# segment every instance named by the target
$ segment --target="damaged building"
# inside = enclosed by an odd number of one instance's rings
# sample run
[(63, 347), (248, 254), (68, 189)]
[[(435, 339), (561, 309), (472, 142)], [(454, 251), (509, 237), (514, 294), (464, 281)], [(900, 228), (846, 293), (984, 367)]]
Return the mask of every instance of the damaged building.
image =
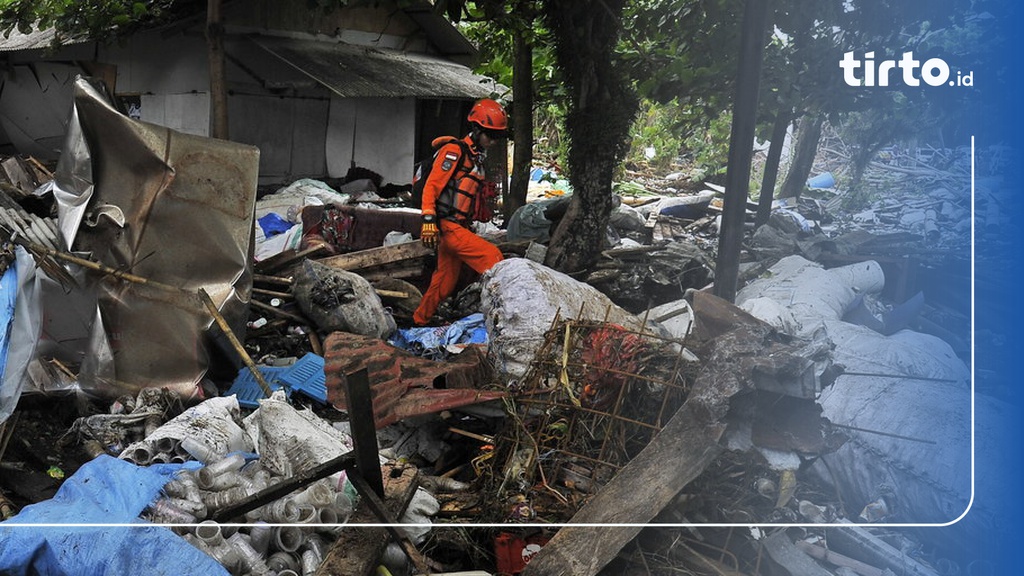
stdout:
[[(418, 8), (346, 9), (343, 21), (292, 22), (278, 2), (230, 17), (231, 139), (207, 138), (208, 103), (192, 21), (102, 51), (82, 42), (43, 57), (38, 44), (22, 44), (11, 58), (0, 103), (4, 133), (19, 154), (2, 163), (9, 184), (0, 195), (7, 333), (0, 399), (0, 573), (25, 568), (52, 574), (560, 574), (940, 575), (993, 573), (962, 537), (1007, 521), (1002, 510), (972, 504), (975, 441), (983, 450), (991, 430), (973, 423), (1009, 409), (999, 396), (974, 388), (965, 301), (936, 276), (958, 280), (971, 250), (960, 223), (974, 192), (955, 174), (914, 205), (895, 195), (866, 212), (842, 215), (828, 199), (775, 204), (770, 221), (747, 234), (735, 303), (712, 295), (724, 190), (710, 183), (693, 195), (672, 188), (674, 177), (647, 184), (654, 194), (617, 196), (601, 258), (592, 270), (569, 276), (542, 264), (549, 233), (572, 191), (565, 181), (532, 186), (530, 201), (499, 228), (486, 223), (475, 230), (500, 247), (505, 258), (480, 277), (462, 279), (438, 326), (414, 327), (410, 319), (432, 271), (434, 254), (418, 240), (420, 213), (383, 184), (409, 184), (413, 162), (433, 134), (455, 131), (468, 103), (494, 89), (464, 67), (473, 50), (449, 24)], [(42, 95), (73, 110), (66, 125), (25, 124), (15, 110)], [(939, 535), (925, 528), (957, 522)]]

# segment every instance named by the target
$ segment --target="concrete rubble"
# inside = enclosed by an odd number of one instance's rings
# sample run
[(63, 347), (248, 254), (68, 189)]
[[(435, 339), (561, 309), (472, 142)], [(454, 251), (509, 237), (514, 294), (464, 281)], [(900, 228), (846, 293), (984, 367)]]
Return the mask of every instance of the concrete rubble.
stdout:
[[(20, 157), (0, 163), (10, 183), (0, 217), (18, 304), (8, 321), (23, 339), (11, 342), (0, 397), (0, 464), (19, 457), (0, 483), (0, 539), (21, 519), (95, 519), (97, 508), (60, 508), (83, 491), (76, 476), (115, 493), (118, 482), (145, 484), (145, 500), (127, 500), (112, 518), (158, 524), (160, 546), (188, 551), (160, 562), (175, 574), (367, 574), (371, 573), (574, 574), (622, 573), (651, 554), (677, 566), (726, 574), (952, 574), (948, 566), (982, 566), (960, 544), (909, 531), (883, 541), (869, 528), (836, 524), (943, 523), (955, 520), (970, 503), (972, 387), (965, 359), (966, 324), (955, 293), (923, 291), (931, 275), (960, 266), (964, 197), (949, 183), (902, 207), (886, 200), (855, 214), (831, 214), (837, 203), (813, 198), (777, 205), (769, 223), (749, 233), (736, 305), (710, 296), (721, 190), (619, 198), (600, 263), (574, 278), (537, 261), (570, 190), (530, 201), (506, 228), (481, 227), (507, 257), (441, 308), (449, 323), (415, 332), (409, 318), (429, 277), (432, 254), (417, 241), (419, 215), (369, 177), (334, 184), (303, 178), (257, 199), (255, 151), (166, 132), (159, 142), (183, 148), (182, 165), (164, 165), (142, 148), (123, 165), (96, 164), (67, 150), (47, 186), (27, 190), (47, 175)], [(80, 400), (57, 419), (71, 421), (51, 445), (60, 455), (35, 454), (23, 436), (39, 430), (38, 414), (74, 396)], [(83, 126), (110, 124), (147, 141), (146, 127), (111, 111), (83, 84), (77, 117)], [(1000, 510), (977, 510), (960, 524), (965, 533), (999, 522)], [(61, 550), (82, 544), (78, 537), (54, 534), (24, 543)], [(53, 196), (56, 218), (27, 212), (21, 201)], [(1008, 410), (996, 396), (973, 395), (979, 414)], [(209, 147), (218, 162), (190, 163), (187, 151)], [(222, 200), (185, 225), (200, 197)], [(113, 555), (144, 533), (125, 533), (107, 552)], [(500, 530), (461, 529), (462, 523), (492, 523)], [(767, 525), (800, 525), (797, 530), (746, 528)], [(597, 531), (572, 524), (617, 524)], [(153, 195), (140, 206), (136, 188)]]

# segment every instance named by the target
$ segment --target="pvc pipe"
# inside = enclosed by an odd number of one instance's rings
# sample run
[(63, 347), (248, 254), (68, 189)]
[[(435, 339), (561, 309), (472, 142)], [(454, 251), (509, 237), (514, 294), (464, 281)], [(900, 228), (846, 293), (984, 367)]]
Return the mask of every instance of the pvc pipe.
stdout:
[(318, 509), (329, 506), (335, 502), (334, 491), (328, 484), (319, 481), (314, 483), (302, 491), (292, 496), (292, 500), (299, 504), (308, 504)]
[(301, 557), (302, 575), (305, 576), (315, 576), (316, 570), (322, 562), (322, 558), (314, 551), (308, 549), (303, 552)]
[(182, 498), (169, 497), (164, 499), (167, 503), (193, 515), (198, 518), (205, 518), (208, 511), (206, 506), (201, 501)]
[(222, 544), (225, 542), (222, 533), (220, 525), (212, 520), (207, 520), (202, 522), (196, 527), (195, 532), (196, 537), (208, 547), (213, 548)]
[(300, 528), (290, 525), (285, 526), (279, 526), (274, 528), (274, 534), (273, 543), (278, 550), (286, 552), (296, 552), (302, 544), (304, 540), (302, 532)]
[(148, 514), (150, 521), (156, 524), (194, 524), (197, 520), (196, 516), (188, 511), (176, 506), (167, 499), (160, 498), (150, 504), (148, 508)]
[(215, 559), (231, 573), (239, 573), (238, 569), (242, 562), (239, 553), (225, 543), (221, 543), (220, 545), (211, 547), (207, 546), (206, 553)]
[(153, 453), (150, 447), (145, 444), (140, 444), (134, 449), (130, 455), (133, 462), (140, 466), (144, 466), (149, 465), (152, 461)]
[(144, 423), (145, 437), (148, 437), (154, 433), (162, 424), (162, 416), (158, 413), (154, 414), (151, 414), (145, 418)]
[(165, 485), (164, 491), (171, 496), (194, 501), (200, 501), (200, 493), (194, 476), (188, 471), (179, 473), (172, 481)]
[(345, 523), (352, 513), (354, 507), (350, 498), (342, 492), (337, 492), (335, 495), (335, 501), (331, 508), (336, 512), (338, 519), (338, 523)]
[(299, 561), (296, 556), (286, 551), (279, 551), (270, 555), (266, 563), (269, 569), (278, 571), (279, 576), (288, 570), (294, 575), (299, 568)]
[(318, 530), (335, 536), (339, 535), (343, 528), (342, 524), (339, 520), (336, 510), (332, 507), (319, 509), (318, 523), (322, 525)]
[(236, 486), (228, 489), (217, 492), (203, 492), (201, 497), (202, 501), (207, 507), (211, 511), (220, 509), (235, 503), (249, 496), (250, 492), (244, 488)]
[(181, 442), (171, 437), (162, 437), (152, 442), (155, 448), (158, 452), (174, 454), (176, 449), (176, 448)]
[(298, 573), (292, 570), (288, 569), (281, 571), (279, 571), (277, 576), (299, 576)]
[(229, 538), (227, 542), (238, 554), (241, 560), (242, 567), (252, 574), (266, 574), (269, 570), (262, 557), (251, 545), (245, 536), (240, 533), (236, 533)]
[(315, 524), (319, 516), (316, 508), (308, 504), (300, 504), (296, 506), (298, 511), (298, 518), (295, 523), (302, 524)]
[(152, 456), (151, 463), (154, 464), (165, 464), (171, 462), (171, 455), (166, 453), (157, 453)]
[(295, 503), (288, 499), (281, 499), (264, 506), (261, 509), (261, 517), (265, 520), (272, 523), (294, 523), (298, 521), (300, 512), (298, 507)]
[(326, 556), (327, 546), (323, 538), (315, 534), (310, 534), (306, 539), (304, 545), (306, 549), (315, 552), (321, 560)]
[(101, 455), (106, 453), (105, 449), (101, 443), (95, 440), (90, 439), (84, 442), (84, 447), (88, 455), (93, 459)]
[(273, 537), (273, 529), (262, 521), (257, 521), (249, 528), (250, 543), (255, 550), (262, 556), (266, 555), (269, 549), (270, 543)]
[(239, 454), (232, 454), (210, 463), (198, 470), (196, 476), (199, 487), (207, 490), (211, 489), (220, 477), (234, 473), (236, 474), (245, 464), (245, 459), (243, 455)]
[(206, 467), (197, 471), (197, 483), (200, 489), (211, 491), (220, 491), (235, 487), (241, 487), (251, 491), (253, 485), (252, 479), (244, 477), (238, 471), (224, 471), (216, 474), (206, 472)]

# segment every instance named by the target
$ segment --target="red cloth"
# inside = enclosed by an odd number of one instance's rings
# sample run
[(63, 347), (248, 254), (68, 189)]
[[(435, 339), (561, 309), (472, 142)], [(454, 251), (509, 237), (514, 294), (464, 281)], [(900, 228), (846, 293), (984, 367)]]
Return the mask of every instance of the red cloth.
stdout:
[(441, 232), (437, 258), (437, 268), (432, 276), (430, 284), (413, 316), (414, 322), (418, 325), (425, 325), (434, 314), (442, 301), (453, 293), (458, 282), (462, 264), (466, 264), (480, 275), (504, 258), (497, 247), (478, 236), (468, 229), (449, 220), (440, 220), (439, 225)]

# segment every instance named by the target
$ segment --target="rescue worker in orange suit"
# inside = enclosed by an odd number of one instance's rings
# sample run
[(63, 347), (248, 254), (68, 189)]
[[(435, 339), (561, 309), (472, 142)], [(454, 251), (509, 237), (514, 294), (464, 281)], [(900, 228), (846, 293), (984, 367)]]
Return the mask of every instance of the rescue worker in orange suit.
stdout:
[(413, 316), (414, 324), (422, 326), (428, 323), (442, 301), (453, 293), (457, 285), (463, 262), (480, 275), (502, 260), (502, 254), (498, 248), (475, 234), (470, 228), (478, 208), (494, 185), (485, 180), (483, 163), (486, 149), (506, 135), (508, 122), (506, 112), (497, 101), (484, 99), (475, 103), (468, 116), (471, 131), (460, 141), (450, 137), (436, 138), (431, 145), (438, 149), (431, 170), (423, 186), (421, 240), (424, 245), (437, 250), (437, 267), (432, 276), (430, 284)]

